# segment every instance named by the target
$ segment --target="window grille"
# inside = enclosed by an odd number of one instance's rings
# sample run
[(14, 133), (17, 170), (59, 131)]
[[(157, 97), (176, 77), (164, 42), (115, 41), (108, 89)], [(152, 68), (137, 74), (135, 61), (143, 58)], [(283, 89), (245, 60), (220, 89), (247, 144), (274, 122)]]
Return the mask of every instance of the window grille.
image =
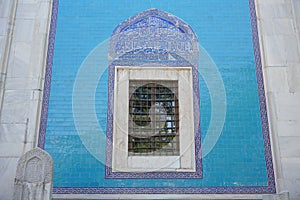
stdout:
[(142, 156), (146, 155), (161, 156), (172, 156), (179, 155), (179, 120), (178, 95), (178, 81), (143, 81), (129, 80), (129, 111), (128, 150), (129, 156)]

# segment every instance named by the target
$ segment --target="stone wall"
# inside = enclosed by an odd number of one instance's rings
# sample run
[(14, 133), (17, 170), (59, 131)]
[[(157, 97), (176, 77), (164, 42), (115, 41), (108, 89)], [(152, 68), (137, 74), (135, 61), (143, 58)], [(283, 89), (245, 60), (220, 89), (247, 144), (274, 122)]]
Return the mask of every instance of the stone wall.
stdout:
[(48, 37), (49, 23), (48, 23), (51, 5), (51, 0), (0, 0), (0, 52), (1, 74), (0, 101), (1, 105), (0, 124), (0, 167), (1, 181), (0, 200), (12, 199), (14, 179), (17, 163), (21, 155), (36, 146), (37, 134), (41, 101), (42, 88), (44, 76), (43, 72), (45, 64), (47, 39)]
[[(0, 200), (12, 200), (15, 173), (18, 160), (22, 154), (35, 147), (38, 133), (44, 74), (51, 5), (51, 0), (0, 0), (0, 106), (0, 185)], [(260, 38), (268, 104), (273, 152), (278, 193), (289, 190), (291, 199), (300, 199), (300, 175), (299, 171), (300, 161), (300, 69), (300, 0), (256, 0), (258, 16)]]
[(292, 199), (300, 199), (300, 175), (299, 171), (300, 159), (300, 134), (299, 130), (300, 126), (300, 51), (299, 39), (300, 17), (299, 13), (300, 5), (300, 0), (257, 0), (259, 28), (263, 62), (268, 106), (270, 120), (271, 134), (273, 146), (273, 155), (276, 169), (277, 185), (277, 192), (288, 190)]

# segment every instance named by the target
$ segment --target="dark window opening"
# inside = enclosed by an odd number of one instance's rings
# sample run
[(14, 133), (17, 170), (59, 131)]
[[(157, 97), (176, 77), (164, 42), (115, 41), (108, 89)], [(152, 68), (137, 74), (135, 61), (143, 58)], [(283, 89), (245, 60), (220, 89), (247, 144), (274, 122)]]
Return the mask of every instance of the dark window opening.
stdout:
[(179, 155), (179, 120), (178, 95), (178, 81), (135, 81), (131, 80), (129, 83), (129, 120), (128, 151), (130, 156), (152, 155), (157, 156), (172, 156)]

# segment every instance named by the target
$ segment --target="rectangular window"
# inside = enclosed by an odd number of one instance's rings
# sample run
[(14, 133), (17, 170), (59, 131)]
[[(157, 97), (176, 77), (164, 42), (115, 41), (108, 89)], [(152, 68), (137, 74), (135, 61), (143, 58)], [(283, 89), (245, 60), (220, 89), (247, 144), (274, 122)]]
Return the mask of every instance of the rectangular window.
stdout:
[(115, 69), (113, 134), (112, 163), (112, 172), (143, 172), (156, 171), (195, 172), (195, 138), (194, 127), (192, 67), (178, 67), (174, 68), (164, 67), (137, 67), (117, 66)]
[(178, 81), (163, 81), (149, 80), (137, 81), (129, 80), (129, 107), (128, 148), (129, 156), (144, 156), (148, 155), (159, 156), (172, 156), (179, 155), (179, 116), (178, 93)]

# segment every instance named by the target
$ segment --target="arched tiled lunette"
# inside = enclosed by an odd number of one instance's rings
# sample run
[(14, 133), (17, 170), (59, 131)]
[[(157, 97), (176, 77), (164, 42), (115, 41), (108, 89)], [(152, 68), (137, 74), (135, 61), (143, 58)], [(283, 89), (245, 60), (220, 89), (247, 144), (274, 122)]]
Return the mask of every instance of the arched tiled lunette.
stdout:
[[(106, 178), (202, 178), (200, 124), (199, 88), (198, 73), (198, 59), (199, 54), (198, 39), (195, 33), (189, 25), (182, 20), (171, 14), (157, 9), (150, 9), (133, 16), (126, 20), (117, 26), (113, 32), (109, 42), (109, 49), (108, 53), (109, 65), (108, 104), (107, 129), (107, 151)], [(128, 173), (122, 172), (112, 172), (111, 163), (112, 163), (113, 133), (113, 113), (115, 69), (115, 66), (130, 66), (173, 67), (191, 67), (193, 78), (193, 106), (194, 112), (195, 155), (196, 172), (132, 172)]]
[[(147, 51), (153, 51), (154, 54), (163, 54), (167, 53), (180, 56), (187, 61), (192, 63), (196, 68), (198, 64), (198, 58), (199, 52), (197, 35), (187, 23), (173, 15), (157, 9), (150, 9), (131, 17), (118, 25), (113, 32), (110, 39), (109, 52), (109, 62), (111, 63), (118, 59), (125, 59), (121, 55), (131, 52), (132, 57), (129, 60), (138, 60), (142, 62), (153, 60), (149, 57), (139, 57), (135, 55), (139, 49), (140, 54), (142, 49), (145, 54), (151, 53)], [(158, 58), (157, 60), (169, 61), (178, 59), (170, 57), (171, 58), (164, 59)]]

